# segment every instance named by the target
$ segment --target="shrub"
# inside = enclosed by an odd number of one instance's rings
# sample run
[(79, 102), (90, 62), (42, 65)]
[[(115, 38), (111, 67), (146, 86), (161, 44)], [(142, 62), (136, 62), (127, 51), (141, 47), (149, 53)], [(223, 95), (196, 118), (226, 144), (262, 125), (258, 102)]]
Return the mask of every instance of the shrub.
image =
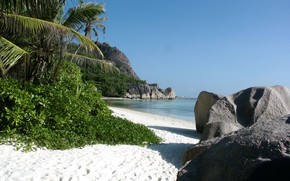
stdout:
[(96, 127), (98, 131), (97, 132), (97, 137), (105, 143), (114, 144), (119, 143), (126, 144), (130, 144), (143, 145), (148, 144), (157, 143), (161, 141), (162, 140), (158, 137), (150, 130), (145, 126), (141, 124), (136, 124), (122, 118), (110, 116), (105, 116), (101, 115), (97, 122)]
[[(6, 140), (6, 143), (11, 140), (19, 146), (29, 150), (34, 145), (51, 149), (66, 149), (76, 147), (81, 147), (90, 144), (100, 143), (113, 144), (136, 144), (141, 145), (145, 143), (151, 144), (161, 141), (155, 134), (146, 127), (142, 125), (132, 123), (126, 120), (112, 116), (111, 112), (108, 108), (104, 101), (100, 100), (101, 96), (92, 84), (82, 84), (78, 79), (81, 73), (76, 73), (79, 69), (70, 64), (66, 64), (61, 71), (60, 78), (57, 83), (50, 85), (36, 85), (29, 83), (23, 84), (13, 79), (0, 79), (0, 136), (2, 140)], [(72, 74), (77, 76), (70, 79), (65, 77)], [(74, 72), (67, 71), (66, 68), (70, 70), (74, 70)]]

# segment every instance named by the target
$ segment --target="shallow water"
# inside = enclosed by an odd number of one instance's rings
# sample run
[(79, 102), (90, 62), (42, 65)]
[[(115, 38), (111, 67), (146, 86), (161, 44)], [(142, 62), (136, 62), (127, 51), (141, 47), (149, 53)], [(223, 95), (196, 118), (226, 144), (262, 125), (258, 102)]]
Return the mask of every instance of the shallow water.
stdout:
[(179, 99), (169, 100), (150, 100), (118, 99), (105, 99), (105, 102), (110, 106), (129, 109), (148, 113), (153, 114), (170, 117), (177, 119), (179, 119), (190, 122), (194, 122), (194, 107), (196, 100), (197, 99), (189, 98), (185, 99), (177, 98)]

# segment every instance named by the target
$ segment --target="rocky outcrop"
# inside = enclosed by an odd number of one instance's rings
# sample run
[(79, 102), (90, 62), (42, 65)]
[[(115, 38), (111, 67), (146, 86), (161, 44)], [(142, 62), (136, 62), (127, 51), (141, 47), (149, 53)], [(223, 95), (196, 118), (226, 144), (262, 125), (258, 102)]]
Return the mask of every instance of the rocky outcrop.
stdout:
[(209, 113), (210, 109), (217, 101), (223, 97), (223, 96), (208, 92), (204, 91), (202, 91), (198, 96), (194, 109), (195, 118), (196, 128), (197, 132), (202, 133), (205, 126), (208, 122)]
[[(260, 174), (265, 178), (269, 175), (274, 175), (276, 180), (289, 175), (290, 161), (290, 114), (277, 119), (259, 119), (259, 121), (255, 121), (252, 126), (242, 128), (236, 132), (213, 139), (212, 140), (204, 141), (187, 150), (187, 156), (184, 161), (187, 162), (184, 167), (182, 167), (178, 173), (178, 181), (186, 181), (193, 180), (200, 181), (204, 180), (227, 181), (236, 180), (234, 181), (255, 180)], [(283, 163), (277, 169), (277, 163)], [(274, 169), (268, 169), (272, 167)]]
[(104, 56), (104, 59), (112, 63), (119, 69), (123, 72), (132, 77), (139, 79), (139, 78), (133, 69), (129, 60), (126, 56), (125, 54), (115, 47), (111, 47), (108, 43), (97, 43), (97, 45), (102, 52)]
[(137, 84), (129, 86), (129, 88), (126, 95), (127, 98), (132, 98), (149, 99), (175, 99), (175, 91), (170, 88), (168, 88), (164, 91), (160, 88), (158, 84)]
[[(199, 101), (206, 101), (195, 105), (200, 109), (194, 108), (202, 113), (204, 119), (202, 123), (204, 127), (201, 140), (198, 144), (186, 150), (183, 160), (185, 164), (179, 171), (178, 176), (178, 181), (189, 180), (250, 180), (258, 180), (255, 178), (275, 178), (277, 181), (282, 174), (289, 176), (290, 170), (290, 94), (290, 88), (279, 86), (271, 87), (254, 87), (246, 89), (226, 97), (219, 97), (217, 101), (211, 106), (212, 102), (208, 97), (212, 96), (208, 93), (202, 93)], [(281, 168), (277, 169), (277, 164), (282, 164), (289, 170)], [(205, 104), (207, 109), (201, 109), (201, 105)], [(200, 99), (205, 96), (207, 99)]]
[(165, 98), (164, 91), (160, 88), (158, 84), (149, 84), (150, 88), (150, 98), (153, 99), (163, 99)]
[[(284, 115), (290, 114), (290, 89), (286, 87), (278, 86), (274, 86), (272, 87), (252, 87), (241, 91), (229, 96), (224, 97), (218, 100), (211, 108), (208, 114), (208, 119), (202, 124), (206, 123), (204, 128), (202, 134), (201, 140), (206, 140), (232, 132), (244, 127), (248, 127), (261, 120), (274, 120)], [(197, 121), (197, 126), (200, 126)], [(207, 105), (209, 103), (203, 103)]]
[(130, 85), (128, 90), (127, 91), (126, 97), (128, 98), (135, 99), (139, 98), (142, 99), (150, 99), (150, 91), (151, 89), (149, 85), (147, 84), (133, 84), (135, 85)]
[(164, 92), (165, 98), (169, 99), (173, 99), (176, 98), (176, 94), (174, 90), (170, 87), (166, 88)]
[[(147, 84), (140, 83), (136, 84), (128, 84), (128, 89), (125, 97), (135, 99), (175, 99), (175, 92), (172, 88), (168, 88), (164, 91), (160, 88), (159, 88), (158, 84)], [(138, 80), (140, 80), (140, 79), (133, 69), (129, 60), (126, 56), (125, 54), (115, 47), (111, 47), (108, 43), (101, 43), (97, 42), (97, 45), (100, 49), (104, 55), (104, 58), (115, 66), (121, 71), (134, 78)]]

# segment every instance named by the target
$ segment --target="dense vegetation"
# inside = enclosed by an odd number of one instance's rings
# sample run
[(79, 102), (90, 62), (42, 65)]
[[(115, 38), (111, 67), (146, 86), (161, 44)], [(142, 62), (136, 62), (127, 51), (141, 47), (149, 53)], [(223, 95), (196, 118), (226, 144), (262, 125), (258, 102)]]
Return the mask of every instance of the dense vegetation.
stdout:
[(57, 82), (52, 85), (37, 85), (30, 83), (21, 84), (16, 80), (9, 78), (1, 78), (0, 81), (0, 136), (8, 142), (22, 146), (20, 143), (25, 143), (25, 148), (31, 149), (33, 145), (36, 145), (53, 149), (65, 149), (73, 147), (80, 147), (89, 144), (101, 143), (114, 144), (136, 144), (140, 145), (145, 144), (156, 143), (161, 140), (151, 131), (143, 125), (135, 124), (123, 119), (112, 116), (111, 112), (100, 98), (101, 95), (97, 92), (92, 84), (82, 84), (80, 71), (78, 67), (72, 63), (64, 62), (65, 68), (61, 70)]
[[(11, 143), (29, 149), (33, 146), (39, 146), (54, 149), (64, 149), (98, 143), (117, 144), (123, 143), (134, 144), (156, 143), (161, 140), (151, 131), (143, 125), (135, 124), (120, 118), (112, 116), (111, 112), (100, 98), (99, 88), (89, 83), (83, 82), (81, 70), (72, 61), (82, 65), (83, 62), (93, 62), (92, 65), (101, 65), (100, 67), (108, 67), (105, 62), (101, 60), (103, 56), (101, 50), (91, 41), (91, 31), (96, 32), (96, 27), (102, 27), (99, 22), (104, 19), (99, 16), (105, 12), (102, 4), (81, 4), (75, 8), (71, 8), (65, 16), (63, 11), (66, 0), (13, 0), (9, 1), (0, 0), (0, 120), (0, 133), (1, 143)], [(77, 51), (70, 52), (69, 45), (78, 42), (78, 47)], [(78, 54), (78, 49), (84, 49), (88, 54)], [(112, 74), (101, 74), (102, 77), (115, 76)], [(79, 32), (84, 32), (84, 36)]]
[[(78, 59), (79, 65), (83, 74), (83, 80), (86, 82), (90, 82), (96, 86), (103, 96), (110, 97), (124, 97), (130, 85), (135, 84), (133, 85), (140, 84), (145, 84), (146, 82), (142, 80), (133, 77), (124, 72), (120, 68), (109, 63), (105, 59), (104, 61), (98, 60), (98, 64), (93, 58), (95, 54), (87, 53), (83, 48), (79, 48), (76, 44), (71, 43), (68, 47), (69, 51), (74, 52), (78, 51), (79, 56)], [(80, 61), (80, 57), (82, 57), (83, 61)]]
[(101, 93), (103, 96), (112, 97), (124, 97), (127, 91), (130, 84), (144, 83), (144, 81), (139, 80), (129, 76), (125, 73), (119, 71), (115, 69), (116, 70), (107, 71), (105, 70), (97, 64), (93, 64), (89, 65), (85, 66), (87, 67), (82, 67), (83, 76), (83, 80), (91, 82), (98, 87), (98, 89)]

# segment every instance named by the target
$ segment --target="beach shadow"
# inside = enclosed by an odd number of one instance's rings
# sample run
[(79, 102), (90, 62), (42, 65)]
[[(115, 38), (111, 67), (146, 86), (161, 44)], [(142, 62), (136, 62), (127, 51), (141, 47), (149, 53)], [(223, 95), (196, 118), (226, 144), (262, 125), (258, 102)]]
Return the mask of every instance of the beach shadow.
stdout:
[(200, 139), (201, 134), (197, 132), (198, 131), (192, 129), (178, 128), (171, 127), (155, 126), (148, 126), (148, 128), (158, 129), (159, 130), (166, 131), (176, 134), (191, 138)]
[(186, 149), (193, 146), (193, 144), (177, 143), (165, 143), (163, 144), (157, 144), (148, 146), (149, 149), (156, 151), (158, 151), (164, 160), (173, 165), (177, 168), (181, 168), (183, 156)]
[[(187, 143), (162, 143), (160, 144), (156, 144), (148, 146), (149, 149), (156, 151), (158, 151), (164, 160), (173, 165), (177, 168), (180, 168), (182, 165), (182, 159), (186, 149), (187, 149), (193, 146), (193, 144)], [(167, 131), (171, 133), (187, 137), (189, 138), (200, 139), (201, 134), (192, 129), (180, 128), (171, 127), (157, 126), (147, 126), (150, 128), (156, 129), (158, 130)]]

